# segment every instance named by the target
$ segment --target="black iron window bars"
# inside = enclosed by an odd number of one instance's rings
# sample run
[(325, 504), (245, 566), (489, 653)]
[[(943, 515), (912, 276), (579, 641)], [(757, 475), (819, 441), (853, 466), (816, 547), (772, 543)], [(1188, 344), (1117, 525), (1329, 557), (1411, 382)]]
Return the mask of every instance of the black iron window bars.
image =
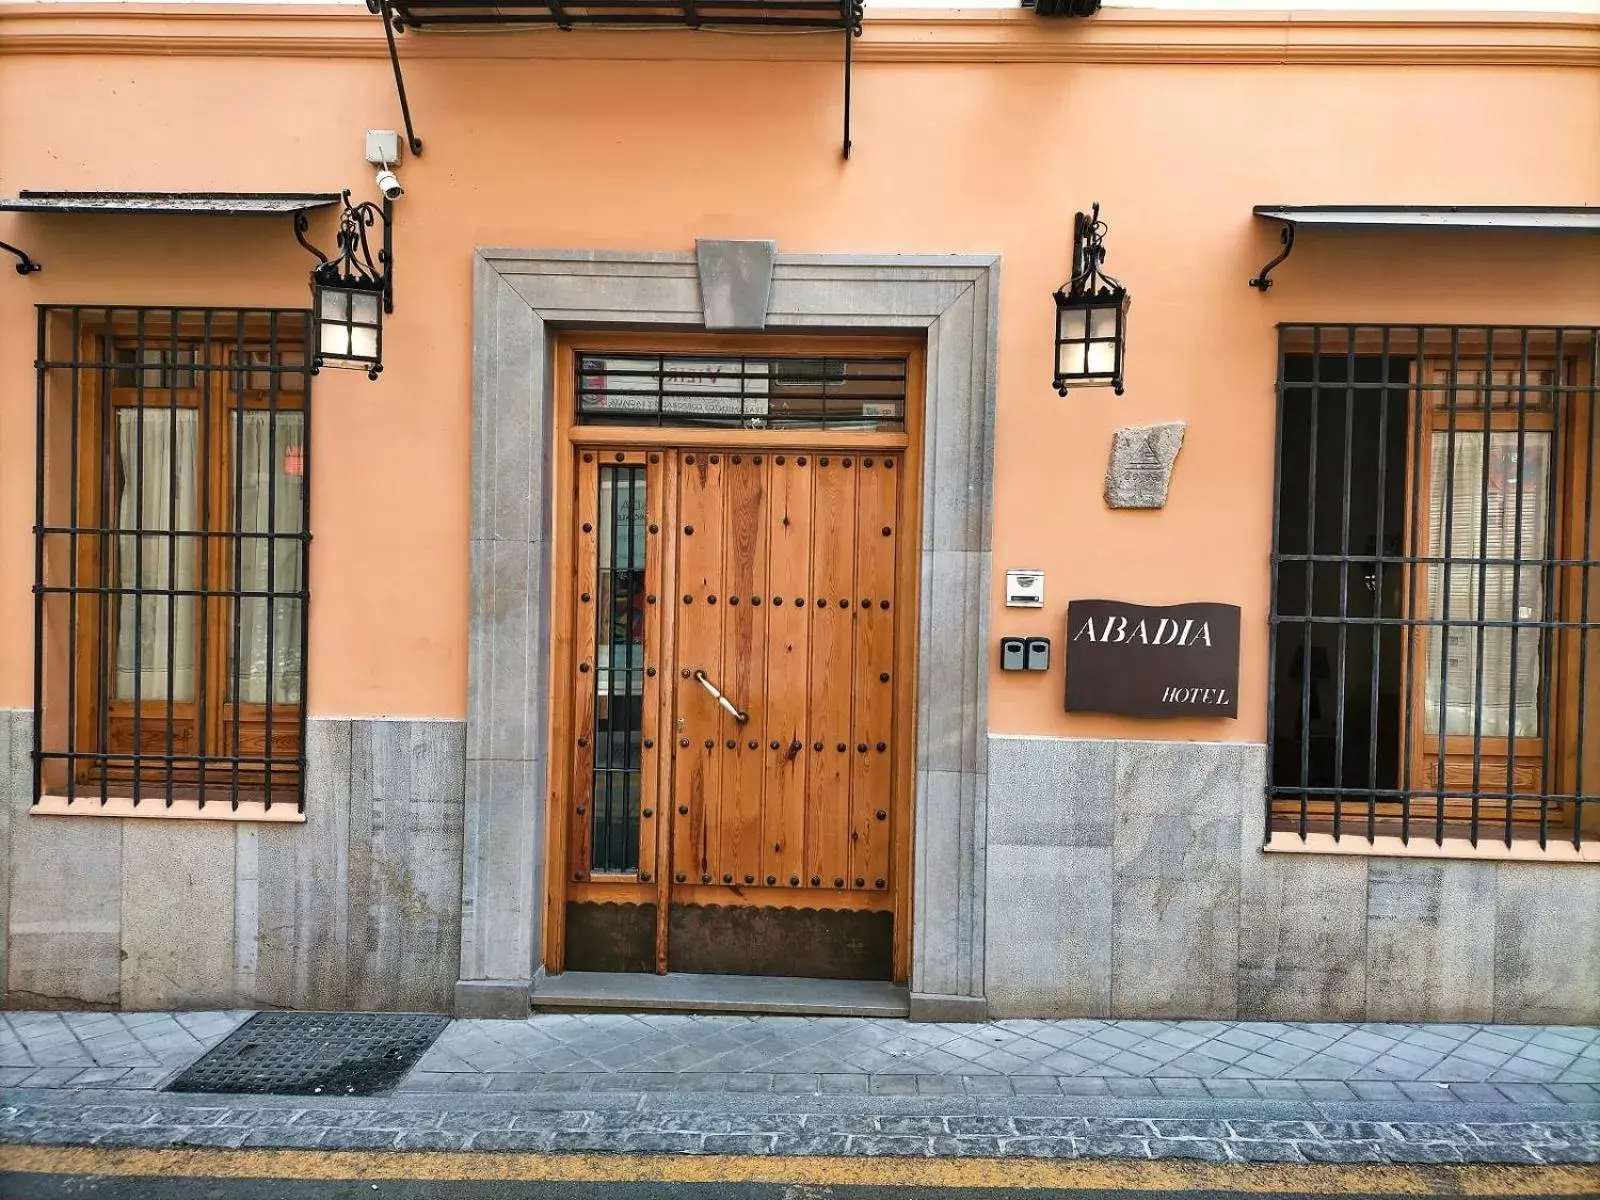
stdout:
[(246, 803), (303, 809), (310, 428), (309, 314), (305, 311), (41, 306), (38, 311), (34, 708), (35, 804), (161, 806), (186, 801), (222, 816)]
[(584, 354), (577, 356), (577, 417), (581, 424), (722, 428), (795, 429), (847, 429), (896, 433), (904, 430), (908, 364), (904, 357), (806, 358), (701, 354)]
[(1419, 839), (1581, 845), (1600, 818), (1600, 393), (1600, 332), (1592, 328), (1291, 325), (1280, 327), (1276, 481), (1270, 610), (1268, 835)]
[(405, 30), (448, 31), (530, 28), (557, 28), (567, 32), (579, 27), (644, 28), (670, 26), (729, 31), (769, 30), (790, 32), (837, 31), (843, 34), (844, 100), (842, 153), (848, 159), (851, 148), (850, 120), (854, 39), (863, 33), (863, 0), (680, 0), (676, 3), (644, 0), (505, 0), (496, 4), (479, 0), (367, 0), (368, 9), (384, 19), (387, 44), (409, 146), (414, 156), (423, 154), (423, 142), (415, 135), (395, 35)]

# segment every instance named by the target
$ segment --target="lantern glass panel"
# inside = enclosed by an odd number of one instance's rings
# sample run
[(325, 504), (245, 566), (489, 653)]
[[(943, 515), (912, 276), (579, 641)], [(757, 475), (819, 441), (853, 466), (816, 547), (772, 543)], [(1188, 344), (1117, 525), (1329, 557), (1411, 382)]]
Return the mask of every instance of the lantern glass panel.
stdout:
[(350, 327), (344, 324), (325, 320), (320, 324), (319, 339), (319, 351), (325, 357), (349, 357), (351, 344)]
[(1086, 314), (1082, 309), (1072, 308), (1063, 311), (1059, 329), (1059, 338), (1064, 341), (1082, 340), (1087, 336), (1086, 323)]
[(1117, 332), (1118, 310), (1117, 306), (1102, 306), (1089, 311), (1090, 336), (1094, 338), (1114, 338)]
[(1086, 374), (1092, 377), (1111, 376), (1115, 370), (1116, 345), (1114, 341), (1096, 341), (1089, 344), (1087, 349)]
[(356, 292), (351, 294), (352, 308), (352, 320), (359, 323), (377, 326), (379, 319), (379, 298), (375, 293), (365, 292)]
[(319, 318), (323, 321), (347, 321), (349, 317), (349, 294), (341, 290), (325, 287), (320, 291)]
[(352, 357), (367, 361), (376, 361), (378, 356), (378, 330), (374, 327), (353, 326), (349, 331), (350, 353)]

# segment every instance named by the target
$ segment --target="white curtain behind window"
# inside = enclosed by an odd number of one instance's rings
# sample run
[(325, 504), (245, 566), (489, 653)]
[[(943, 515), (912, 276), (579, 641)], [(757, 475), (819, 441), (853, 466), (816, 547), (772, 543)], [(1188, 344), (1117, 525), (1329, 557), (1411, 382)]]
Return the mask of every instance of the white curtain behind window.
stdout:
[[(301, 637), (304, 614), (299, 597), (282, 595), (300, 591), (302, 575), (302, 543), (294, 537), (267, 536), (300, 533), (304, 481), (303, 413), (250, 410), (238, 414), (243, 426), (236, 447), (240, 477), (237, 526), (244, 535), (239, 548), (240, 584), (244, 591), (273, 591), (273, 597), (247, 597), (240, 602), (240, 623), (233, 695), (238, 702), (288, 704), (300, 701), (302, 682)], [(269, 620), (271, 624), (271, 650), (269, 659), (268, 638)]]
[[(1548, 433), (1524, 431), (1520, 456), (1516, 432), (1490, 432), (1487, 462), (1483, 432), (1456, 431), (1452, 456), (1448, 436), (1437, 432), (1432, 440), (1429, 509), (1431, 555), (1451, 558), (1448, 608), (1444, 605), (1445, 569), (1441, 563), (1429, 568), (1428, 611), (1431, 619), (1538, 622), (1543, 616), (1545, 579), (1542, 567), (1478, 566), (1472, 558), (1543, 558), (1550, 496)], [(1427, 732), (1438, 734), (1442, 710), (1446, 735), (1539, 736), (1541, 631), (1532, 623), (1516, 630), (1514, 665), (1511, 628), (1484, 628), (1480, 661), (1478, 626), (1463, 625), (1428, 629)], [(1451, 497), (1449, 535), (1445, 532), (1446, 497)], [(1513, 671), (1516, 683), (1515, 720), (1511, 711)], [(1478, 723), (1481, 686), (1482, 721)], [(1485, 471), (1488, 475), (1485, 509)]]
[[(197, 412), (185, 409), (117, 409), (118, 493), (116, 502), (117, 540), (117, 579), (119, 588), (161, 592), (195, 589), (196, 538), (172, 533), (196, 529), (197, 468), (196, 461)], [(117, 623), (115, 697), (120, 700), (155, 702), (191, 702), (194, 698), (195, 630), (195, 597), (122, 594), (117, 599)]]

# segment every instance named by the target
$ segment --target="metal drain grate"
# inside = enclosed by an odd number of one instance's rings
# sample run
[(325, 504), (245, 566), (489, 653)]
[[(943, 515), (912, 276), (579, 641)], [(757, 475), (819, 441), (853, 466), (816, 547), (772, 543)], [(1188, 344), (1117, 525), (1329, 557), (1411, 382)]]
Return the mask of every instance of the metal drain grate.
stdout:
[(265, 1012), (256, 1014), (169, 1084), (166, 1091), (197, 1093), (256, 1093), (290, 1095), (377, 1095), (387, 1092), (416, 1062), (448, 1024), (448, 1018), (433, 1015), (368, 1013)]

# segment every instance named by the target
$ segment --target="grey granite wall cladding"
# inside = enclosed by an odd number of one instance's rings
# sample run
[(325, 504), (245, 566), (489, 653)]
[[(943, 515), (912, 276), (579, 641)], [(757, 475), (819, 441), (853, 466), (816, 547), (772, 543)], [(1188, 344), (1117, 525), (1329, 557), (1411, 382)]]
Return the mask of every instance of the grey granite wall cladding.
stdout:
[(8, 852), (0, 858), (0, 904), (6, 1005), (137, 1009), (251, 1007), (448, 1010), (458, 964), (465, 726), (461, 721), (310, 720), (307, 822), (303, 825), (29, 816), (31, 712), (0, 710), (0, 829)]
[(988, 1000), (995, 1016), (1232, 1017), (1285, 1020), (1392, 1020), (1593, 1023), (1600, 1013), (1600, 866), (1263, 854), (1261, 820), (1265, 762), (1261, 745), (993, 736), (990, 740), (989, 815)]

